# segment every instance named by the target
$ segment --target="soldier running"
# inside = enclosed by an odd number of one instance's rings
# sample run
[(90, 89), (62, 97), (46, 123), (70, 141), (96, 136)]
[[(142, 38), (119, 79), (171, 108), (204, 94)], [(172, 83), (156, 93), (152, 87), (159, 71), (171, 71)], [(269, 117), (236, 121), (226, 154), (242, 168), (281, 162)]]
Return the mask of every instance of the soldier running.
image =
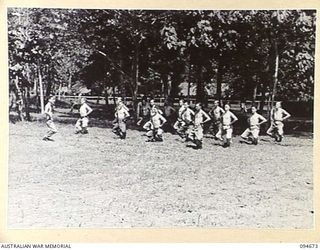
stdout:
[(150, 116), (150, 109), (151, 109), (150, 105), (147, 101), (147, 97), (145, 96), (143, 96), (142, 101), (138, 103), (137, 108), (137, 125), (140, 126), (142, 124), (144, 124), (149, 120)]
[(43, 138), (44, 141), (55, 141), (51, 138), (56, 132), (57, 134), (57, 130), (53, 121), (53, 114), (54, 110), (55, 96), (51, 97), (45, 107), (45, 109), (44, 113), (46, 117), (46, 124), (49, 129), (47, 133)]
[(202, 148), (203, 132), (203, 124), (211, 120), (210, 116), (205, 112), (202, 109), (201, 103), (197, 103), (195, 109), (196, 107), (196, 110), (194, 118), (194, 123), (193, 128), (188, 136), (193, 142), (196, 146), (195, 149), (200, 149)]
[(83, 96), (80, 101), (81, 105), (79, 110), (80, 112), (80, 117), (77, 121), (75, 126), (76, 130), (76, 134), (80, 133), (85, 134), (89, 133), (88, 132), (87, 127), (88, 127), (89, 117), (88, 119), (89, 114), (93, 111), (91, 107), (86, 103), (86, 100)]
[[(253, 106), (251, 109), (252, 114), (251, 115), (248, 119), (249, 126), (241, 135), (242, 138), (246, 140), (252, 140), (253, 145), (257, 145), (258, 144), (258, 140), (260, 129), (260, 125), (268, 121), (261, 115), (257, 113), (257, 111), (256, 107)], [(251, 136), (253, 137), (248, 137)]]
[(267, 134), (272, 137), (275, 138), (276, 141), (281, 142), (283, 138), (283, 133), (284, 135), (283, 128), (284, 126), (283, 121), (291, 116), (287, 111), (281, 108), (281, 102), (276, 102), (275, 106), (271, 111), (270, 120), (271, 118), (271, 125), (269, 129), (267, 130)]
[(225, 112), (222, 116), (222, 119), (221, 134), (223, 138), (224, 142), (223, 146), (225, 147), (229, 147), (231, 143), (232, 136), (233, 130), (233, 126), (232, 126), (238, 119), (230, 110), (230, 105), (226, 104), (224, 110), (225, 108)]
[(150, 121), (145, 124), (144, 127), (147, 131), (148, 129), (147, 135), (149, 139), (147, 140), (151, 142), (159, 141), (163, 141), (163, 137), (162, 136), (163, 132), (162, 127), (166, 120), (159, 112), (159, 111), (154, 105), (151, 110), (151, 114)]
[(126, 120), (130, 115), (128, 111), (128, 109), (122, 101), (123, 100), (118, 98), (117, 105), (115, 112), (115, 119), (113, 123), (114, 125), (112, 132), (119, 136), (121, 140), (126, 138)]
[(222, 140), (221, 133), (221, 127), (222, 127), (221, 123), (221, 119), (222, 115), (226, 112), (219, 106), (219, 101), (215, 100), (217, 101), (214, 101), (214, 105), (212, 109), (210, 110), (209, 114), (212, 120), (212, 125), (211, 123), (210, 130), (211, 128), (214, 135), (214, 137), (217, 141), (217, 139)]

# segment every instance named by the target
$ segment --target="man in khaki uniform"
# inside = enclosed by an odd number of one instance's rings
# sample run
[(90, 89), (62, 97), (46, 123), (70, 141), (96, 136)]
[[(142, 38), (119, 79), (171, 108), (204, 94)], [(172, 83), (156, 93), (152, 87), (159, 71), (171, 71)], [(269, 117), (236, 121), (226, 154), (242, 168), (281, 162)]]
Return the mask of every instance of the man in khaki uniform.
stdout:
[(148, 141), (154, 142), (155, 141), (163, 141), (163, 137), (162, 136), (163, 132), (162, 127), (166, 120), (159, 112), (159, 111), (155, 106), (151, 108), (151, 113), (150, 121), (145, 124), (144, 128), (148, 130), (149, 131), (145, 134), (149, 137)]
[(202, 109), (202, 107), (200, 103), (197, 103), (195, 109), (196, 107), (196, 111), (194, 117), (194, 123), (193, 128), (188, 136), (194, 142), (196, 146), (196, 149), (200, 149), (202, 148), (203, 132), (203, 124), (211, 120), (210, 116), (205, 112)]
[(215, 139), (219, 139), (222, 140), (221, 133), (221, 127), (222, 127), (221, 123), (221, 119), (222, 115), (226, 112), (219, 106), (219, 101), (214, 101), (214, 105), (212, 109), (210, 110), (209, 114), (212, 120), (212, 123), (210, 127), (214, 135)]
[(87, 127), (88, 127), (89, 119), (88, 117), (91, 112), (93, 111), (90, 106), (86, 103), (86, 100), (83, 96), (80, 101), (81, 105), (79, 110), (80, 114), (80, 118), (77, 121), (75, 126), (76, 130), (76, 134), (80, 133), (85, 134), (89, 133), (88, 132)]
[(232, 135), (233, 131), (233, 127), (232, 126), (238, 119), (230, 110), (230, 106), (227, 104), (226, 103), (224, 110), (225, 108), (225, 112), (222, 116), (222, 120), (221, 118), (222, 123), (221, 130), (221, 134), (224, 140), (224, 147), (229, 147), (231, 143)]
[(119, 136), (121, 140), (126, 138), (126, 120), (130, 115), (128, 111), (128, 109), (124, 104), (120, 98), (117, 103), (117, 106), (115, 111), (115, 115), (114, 126), (112, 130), (112, 132)]
[(51, 97), (45, 107), (45, 109), (44, 113), (46, 117), (46, 124), (49, 129), (47, 133), (43, 138), (44, 141), (53, 141), (53, 139), (51, 138), (56, 132), (57, 134), (57, 130), (53, 121), (53, 113), (54, 109), (53, 108), (55, 101), (55, 97)]
[(250, 139), (249, 135), (250, 136), (252, 136), (252, 142), (255, 146), (256, 145), (258, 144), (258, 140), (260, 129), (260, 125), (268, 121), (261, 115), (257, 113), (257, 111), (256, 107), (252, 107), (251, 110), (252, 113), (250, 117), (248, 118), (249, 128), (246, 129), (241, 135), (242, 138), (246, 140)]
[(276, 102), (275, 106), (271, 111), (270, 119), (271, 121), (271, 125), (269, 129), (267, 130), (267, 134), (272, 137), (276, 139), (276, 141), (281, 142), (283, 137), (284, 132), (283, 131), (284, 126), (283, 121), (291, 116), (286, 110), (282, 109), (281, 104), (281, 102)]

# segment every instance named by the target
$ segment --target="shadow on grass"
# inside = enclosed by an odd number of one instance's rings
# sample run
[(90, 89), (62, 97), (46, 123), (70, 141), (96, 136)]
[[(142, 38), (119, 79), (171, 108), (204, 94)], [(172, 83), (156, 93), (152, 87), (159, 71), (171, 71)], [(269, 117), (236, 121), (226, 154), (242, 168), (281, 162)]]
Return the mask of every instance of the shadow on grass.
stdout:
[(185, 146), (188, 148), (193, 148), (191, 149), (197, 150), (202, 149), (195, 145), (191, 145), (189, 144)]
[(215, 146), (221, 146), (222, 148), (223, 144), (218, 142), (213, 142), (215, 143), (211, 143), (210, 145)]
[(241, 139), (239, 142), (241, 144), (254, 145), (252, 142)]

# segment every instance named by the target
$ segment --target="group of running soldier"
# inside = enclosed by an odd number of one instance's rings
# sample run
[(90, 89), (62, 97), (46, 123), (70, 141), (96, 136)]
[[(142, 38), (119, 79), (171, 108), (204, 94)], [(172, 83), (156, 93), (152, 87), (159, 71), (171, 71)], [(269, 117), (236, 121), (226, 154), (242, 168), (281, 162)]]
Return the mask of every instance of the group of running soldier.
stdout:
[[(219, 106), (219, 101), (215, 101), (213, 107), (208, 114), (202, 109), (201, 103), (195, 104), (195, 110), (191, 109), (188, 102), (181, 99), (179, 103), (178, 118), (174, 121), (175, 109), (167, 102), (165, 103), (164, 112), (156, 105), (153, 99), (149, 101), (146, 97), (143, 97), (141, 102), (138, 103), (137, 108), (136, 118), (138, 126), (146, 131), (147, 141), (152, 142), (163, 141), (164, 127), (167, 132), (172, 127), (176, 133), (187, 142), (193, 142), (196, 149), (201, 149), (204, 133), (204, 124), (211, 122), (210, 128), (214, 133), (215, 139), (223, 141), (223, 146), (228, 147), (232, 144), (233, 124), (238, 121), (237, 115), (230, 111), (230, 104), (224, 105), (224, 109)], [(291, 116), (286, 110), (281, 108), (281, 102), (276, 102), (275, 107), (272, 108), (270, 118), (271, 125), (267, 132), (267, 134), (274, 138), (279, 142), (283, 139), (283, 121)], [(116, 134), (121, 139), (126, 139), (127, 121), (130, 117), (129, 110), (121, 98), (117, 98), (116, 103), (112, 132)], [(256, 107), (252, 106), (250, 112), (245, 111), (249, 114), (248, 123), (248, 128), (241, 134), (241, 138), (247, 141), (251, 141), (254, 145), (258, 145), (258, 139), (260, 131), (260, 125), (268, 120), (258, 113)], [(89, 115), (94, 110), (87, 104), (86, 100), (83, 96), (80, 100), (79, 117), (75, 126), (75, 133), (88, 134)], [(58, 132), (53, 122), (53, 108), (55, 101), (55, 97), (51, 97), (45, 107), (46, 123), (50, 130), (42, 140), (52, 140), (52, 135)]]

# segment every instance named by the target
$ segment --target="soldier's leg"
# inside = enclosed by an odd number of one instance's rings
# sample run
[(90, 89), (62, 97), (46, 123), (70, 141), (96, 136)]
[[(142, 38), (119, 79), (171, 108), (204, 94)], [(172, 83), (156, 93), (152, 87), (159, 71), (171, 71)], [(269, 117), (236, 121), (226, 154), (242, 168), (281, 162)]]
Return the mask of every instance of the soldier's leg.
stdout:
[(155, 141), (154, 135), (155, 137), (155, 133), (154, 129), (150, 129), (152, 130), (147, 131), (146, 135), (148, 138), (147, 142), (151, 142)]
[(216, 125), (217, 133), (215, 134), (215, 138), (221, 140), (222, 141), (223, 140), (222, 135), (222, 127), (220, 122), (217, 122)]
[(180, 122), (178, 121), (176, 121), (173, 126), (173, 128), (177, 131), (178, 130), (180, 126), (179, 127)]
[(115, 122), (113, 126), (112, 132), (117, 135), (120, 136), (120, 131), (119, 133), (120, 128), (119, 130), (119, 126), (118, 122)]
[(277, 135), (276, 141), (281, 142), (283, 138), (284, 131), (283, 130), (284, 124), (282, 122), (278, 122), (276, 125), (277, 132), (278, 136)]
[(79, 118), (76, 123), (75, 126), (75, 128), (76, 132), (74, 133), (78, 133), (81, 132), (82, 128), (81, 127), (82, 120), (83, 119)]
[(179, 122), (177, 129), (177, 131), (178, 135), (182, 138), (186, 138), (186, 132), (188, 128), (188, 127), (185, 122)]
[(266, 133), (270, 136), (273, 137), (274, 137), (274, 128), (275, 128), (273, 123), (272, 122)]
[(193, 141), (194, 142), (196, 138), (194, 137), (196, 137), (195, 132), (196, 134), (195, 127), (192, 125), (185, 125), (184, 128), (184, 137), (186, 142), (191, 141)]
[(150, 121), (146, 122), (143, 126), (143, 130), (144, 129), (148, 131), (150, 128), (150, 126), (151, 122)]
[(278, 132), (280, 136), (283, 136), (284, 132), (283, 130), (284, 126), (283, 122), (278, 122), (277, 127)]
[(260, 130), (257, 128), (253, 129), (252, 128), (251, 132), (253, 139), (253, 144), (256, 145), (258, 144), (258, 139)]
[(119, 122), (120, 137), (122, 139), (124, 139), (126, 138), (126, 123), (122, 120), (120, 121)]
[(225, 144), (228, 148), (230, 146), (231, 142), (233, 129), (231, 128), (227, 128), (225, 131), (225, 135), (226, 139)]
[(197, 148), (201, 149), (202, 147), (203, 134), (203, 130), (202, 126), (197, 126), (199, 127), (195, 128), (195, 141), (194, 141), (197, 147)]
[(241, 135), (242, 138), (247, 140), (248, 138), (251, 133), (250, 129), (248, 127)]
[(156, 132), (156, 137), (154, 138), (158, 141), (163, 141), (163, 135), (162, 137), (163, 133), (163, 130), (160, 128), (158, 128)]
[(87, 117), (83, 117), (85, 118), (82, 118), (82, 122), (81, 126), (82, 128), (82, 132), (83, 134), (87, 134), (88, 132), (87, 128), (88, 126), (89, 119)]
[(49, 129), (46, 135), (43, 139), (48, 140), (49, 138), (50, 140), (52, 136), (56, 133), (57, 133), (57, 129), (56, 129), (55, 125), (52, 120), (48, 120), (50, 121), (46, 121), (48, 122), (46, 123)]

